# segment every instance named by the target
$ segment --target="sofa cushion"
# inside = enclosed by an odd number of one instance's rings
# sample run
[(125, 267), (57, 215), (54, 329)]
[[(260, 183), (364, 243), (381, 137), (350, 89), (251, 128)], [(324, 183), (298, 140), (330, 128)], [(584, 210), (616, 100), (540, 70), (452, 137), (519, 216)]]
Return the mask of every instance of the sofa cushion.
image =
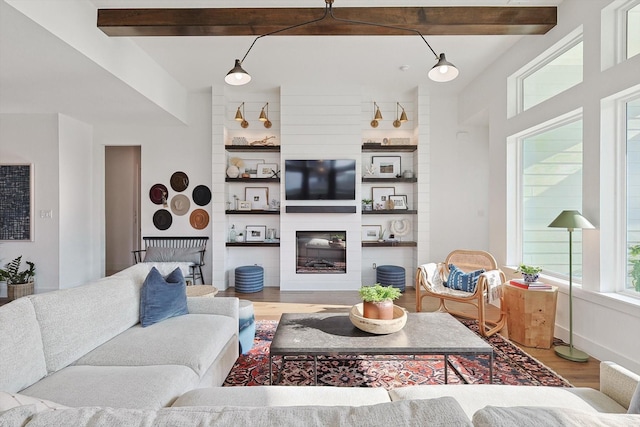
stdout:
[[(120, 408), (150, 408), (154, 409), (171, 405), (177, 397), (198, 385), (198, 376), (190, 369), (184, 366), (167, 365), (163, 366), (143, 366), (135, 367), (113, 366), (69, 366), (45, 378), (28, 388), (22, 391), (23, 394), (48, 400), (72, 407), (89, 406), (102, 406)], [(51, 424), (55, 425), (68, 425), (66, 424)]]
[(67, 410), (36, 414), (29, 420), (25, 418), (25, 426), (30, 427), (61, 425), (86, 426), (104, 425), (132, 426), (170, 426), (174, 427), (209, 426), (227, 426), (258, 425), (262, 427), (313, 426), (449, 426), (463, 427), (471, 425), (455, 400), (449, 396), (444, 398), (422, 401), (391, 402), (359, 407), (339, 406), (324, 406), (270, 407), (197, 407), (163, 408), (157, 411), (102, 408), (72, 408)]
[(0, 412), (8, 410), (19, 406), (30, 405), (34, 405), (37, 411), (42, 411), (62, 409), (68, 408), (69, 407), (54, 402), (17, 393), (8, 393), (0, 390)]
[(596, 413), (556, 407), (498, 407), (488, 406), (473, 414), (473, 425), (477, 427), (542, 427), (546, 426), (561, 427), (607, 426), (614, 427), (636, 426), (640, 425), (640, 415), (616, 414), (610, 414)]
[(140, 299), (140, 323), (144, 328), (172, 317), (188, 314), (186, 298), (186, 283), (181, 271), (178, 267), (165, 277), (154, 267), (150, 271), (145, 280), (142, 287)]
[(354, 406), (370, 405), (390, 401), (388, 393), (383, 387), (372, 388), (328, 387), (302, 386), (297, 387), (285, 386), (254, 386), (250, 387), (219, 387), (203, 388), (190, 391), (179, 397), (173, 405), (174, 407), (193, 406), (261, 406), (269, 407), (278, 406), (302, 406), (306, 405), (329, 406), (339, 406), (343, 405)]
[(186, 248), (150, 247), (145, 250), (145, 256), (143, 262), (188, 262), (190, 263), (199, 264), (201, 259), (201, 252), (204, 251), (204, 247)]
[(36, 382), (47, 374), (42, 338), (34, 307), (28, 298), (20, 298), (0, 307), (0, 390), (16, 392)]
[(91, 350), (139, 322), (139, 287), (131, 279), (108, 277), (83, 286), (28, 296), (34, 305), (41, 332), (48, 373), (52, 373), (70, 364)]
[(187, 262), (145, 262), (141, 263), (138, 263), (110, 276), (111, 277), (131, 278), (137, 284), (142, 285), (150, 270), (155, 267), (164, 277), (169, 274), (177, 268), (180, 268), (185, 277), (189, 276), (191, 263)]
[(74, 364), (79, 365), (112, 366), (184, 365), (190, 368), (200, 377), (205, 373), (230, 339), (238, 340), (236, 336), (238, 325), (236, 320), (226, 316), (199, 314), (189, 314), (184, 316), (174, 317), (146, 328), (136, 325), (82, 357)]
[(477, 270), (466, 273), (458, 268), (453, 264), (449, 264), (449, 274), (445, 286), (455, 290), (459, 290), (472, 293), (474, 292), (480, 275), (486, 271), (483, 269)]
[(638, 383), (638, 384), (633, 395), (628, 409), (628, 413), (631, 414), (640, 414), (640, 383)]

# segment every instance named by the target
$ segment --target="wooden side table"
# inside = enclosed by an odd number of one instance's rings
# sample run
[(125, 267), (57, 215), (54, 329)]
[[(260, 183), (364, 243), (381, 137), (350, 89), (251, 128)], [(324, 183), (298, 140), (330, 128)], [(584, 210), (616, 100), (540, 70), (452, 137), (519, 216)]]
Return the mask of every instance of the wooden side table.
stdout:
[(506, 310), (509, 339), (528, 347), (545, 348), (550, 348), (553, 342), (558, 288), (554, 287), (549, 290), (528, 290), (505, 284), (503, 288)]
[(186, 287), (186, 292), (188, 297), (211, 297), (215, 296), (218, 292), (217, 288), (210, 285), (191, 285)]

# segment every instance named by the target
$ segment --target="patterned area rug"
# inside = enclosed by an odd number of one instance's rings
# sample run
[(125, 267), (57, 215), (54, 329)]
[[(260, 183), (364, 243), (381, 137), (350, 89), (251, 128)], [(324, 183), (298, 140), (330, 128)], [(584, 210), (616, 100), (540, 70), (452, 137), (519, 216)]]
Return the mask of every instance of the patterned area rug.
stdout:
[[(318, 357), (318, 385), (358, 387), (383, 387), (387, 389), (411, 385), (444, 384), (444, 364), (442, 356), (418, 356), (414, 358), (405, 357), (394, 359), (370, 356), (360, 356), (341, 359)], [(493, 384), (499, 384), (571, 387), (571, 384), (547, 367), (498, 334), (488, 338), (482, 338), (494, 347), (494, 361)], [(277, 321), (258, 321), (254, 346), (248, 353), (240, 356), (225, 381), (223, 386), (249, 386), (269, 384), (268, 375), (269, 347), (277, 326)], [(449, 356), (452, 369), (448, 369), (448, 384), (489, 383), (488, 356), (477, 356)], [(274, 381), (281, 385), (314, 385), (312, 361), (279, 358), (274, 357)], [(478, 335), (477, 322), (468, 320), (460, 320)]]

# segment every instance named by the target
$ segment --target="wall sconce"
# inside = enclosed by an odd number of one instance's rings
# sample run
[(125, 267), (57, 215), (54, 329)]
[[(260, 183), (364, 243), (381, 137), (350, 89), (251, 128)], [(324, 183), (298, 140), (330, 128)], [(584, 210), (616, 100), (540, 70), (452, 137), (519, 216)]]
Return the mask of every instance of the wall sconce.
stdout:
[(248, 120), (247, 122), (244, 118), (244, 102), (241, 102), (243, 103), (239, 106), (235, 115), (235, 120), (240, 122), (242, 128), (247, 128), (249, 125)]
[(370, 123), (371, 127), (376, 128), (378, 127), (379, 123), (379, 121), (383, 120), (380, 110), (376, 102), (374, 102), (374, 117), (373, 119)]
[[(269, 119), (268, 117), (268, 113), (269, 109), (268, 110), (269, 103), (267, 102), (262, 108), (259, 118), (260, 121), (264, 122), (264, 127), (266, 128), (270, 128), (272, 127), (272, 123)], [(266, 114), (265, 111), (265, 107), (266, 109)]]
[[(400, 127), (402, 123), (407, 122), (408, 120), (404, 107), (402, 107), (397, 101), (396, 114), (396, 119), (394, 120), (393, 125), (396, 129)], [(399, 109), (403, 110), (398, 119), (398, 115)]]

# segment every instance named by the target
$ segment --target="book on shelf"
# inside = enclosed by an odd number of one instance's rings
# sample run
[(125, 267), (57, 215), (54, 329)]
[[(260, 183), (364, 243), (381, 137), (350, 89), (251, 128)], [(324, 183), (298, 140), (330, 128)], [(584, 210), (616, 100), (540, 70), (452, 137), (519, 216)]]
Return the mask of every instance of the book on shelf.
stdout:
[(549, 284), (537, 281), (528, 283), (521, 279), (512, 279), (509, 283), (514, 286), (524, 289), (541, 290), (548, 289), (552, 289), (552, 286)]

